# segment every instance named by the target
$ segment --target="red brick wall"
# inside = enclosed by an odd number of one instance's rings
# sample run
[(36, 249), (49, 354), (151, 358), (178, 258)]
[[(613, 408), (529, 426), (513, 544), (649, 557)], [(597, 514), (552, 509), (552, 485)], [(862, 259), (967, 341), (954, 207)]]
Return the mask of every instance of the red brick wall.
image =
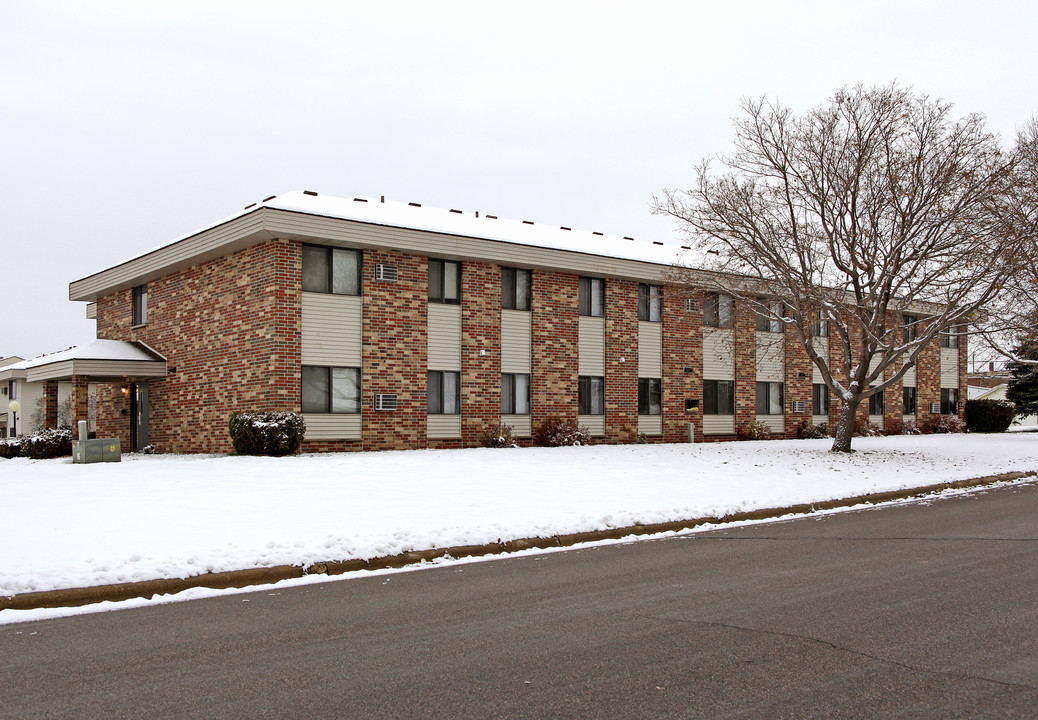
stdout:
[[(930, 403), (940, 403), (941, 396), (940, 371), (940, 349), (939, 340), (935, 339), (923, 347), (918, 356), (917, 363), (917, 423), (921, 424), (940, 413), (930, 413)], [(964, 384), (959, 386), (965, 388)]]
[(756, 421), (756, 317), (752, 308), (744, 302), (737, 300), (735, 310), (734, 340), (735, 348), (735, 427), (737, 431), (744, 423)]
[[(703, 440), (702, 415), (703, 364), (701, 293), (697, 294), (690, 309), (686, 309), (685, 296), (678, 287), (669, 287), (664, 290), (662, 355), (663, 371), (662, 385), (663, 401), (663, 438), (665, 442), (684, 442), (688, 440), (687, 425), (690, 421), (694, 424), (696, 440)], [(684, 402), (686, 398), (700, 399), (700, 406), (697, 410), (685, 413)]]
[(531, 420), (534, 431), (547, 415), (576, 418), (578, 393), (578, 275), (536, 271), (532, 278), (532, 390)]
[[(237, 410), (299, 410), (300, 395), (301, 263), (300, 243), (294, 241), (274, 240), (148, 282), (148, 323), (131, 328), (131, 289), (97, 299), (97, 334), (99, 338), (143, 341), (166, 357), (170, 374), (164, 379), (146, 378), (150, 396), (149, 441), (162, 452), (229, 452), (228, 415)], [(130, 447), (130, 427), (129, 398), (120, 391), (121, 383), (99, 387), (98, 436), (119, 436), (125, 449)]]
[[(784, 385), (785, 401), (784, 429), (786, 436), (790, 438), (796, 437), (797, 430), (802, 422), (812, 423), (812, 405), (813, 365), (802, 342), (795, 331), (788, 327), (784, 331)], [(804, 411), (797, 413), (793, 412), (793, 401), (804, 401)]]
[(638, 431), (638, 373), (639, 365), (638, 282), (610, 279), (605, 282), (605, 404), (606, 442), (617, 440), (621, 428)]
[(462, 431), (464, 444), (468, 446), (478, 445), (479, 430), (485, 425), (495, 425), (500, 422), (501, 356), (501, 266), (472, 262), (463, 264), (462, 281), (462, 345), (461, 352), (462, 374)]

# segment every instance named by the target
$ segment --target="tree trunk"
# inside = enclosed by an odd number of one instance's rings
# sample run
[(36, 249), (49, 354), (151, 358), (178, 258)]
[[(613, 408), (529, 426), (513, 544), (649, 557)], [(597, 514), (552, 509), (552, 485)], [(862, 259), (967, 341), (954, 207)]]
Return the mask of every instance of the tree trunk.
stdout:
[(844, 402), (842, 408), (841, 415), (833, 435), (833, 443), (831, 448), (831, 452), (841, 452), (848, 453), (852, 452), (851, 444), (855, 426), (855, 418), (857, 409), (861, 401), (856, 397), (851, 400)]

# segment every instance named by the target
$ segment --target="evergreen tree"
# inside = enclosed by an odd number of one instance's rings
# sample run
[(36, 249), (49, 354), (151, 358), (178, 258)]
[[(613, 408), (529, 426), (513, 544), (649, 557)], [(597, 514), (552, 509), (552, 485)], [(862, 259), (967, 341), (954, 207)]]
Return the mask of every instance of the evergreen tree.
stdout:
[(1007, 366), (1013, 377), (1008, 381), (1007, 400), (1015, 404), (1017, 416), (1022, 417), (1038, 413), (1038, 363), (1038, 340), (1030, 339), (1024, 341), (1015, 349), (1014, 354), (1020, 361), (1011, 361)]

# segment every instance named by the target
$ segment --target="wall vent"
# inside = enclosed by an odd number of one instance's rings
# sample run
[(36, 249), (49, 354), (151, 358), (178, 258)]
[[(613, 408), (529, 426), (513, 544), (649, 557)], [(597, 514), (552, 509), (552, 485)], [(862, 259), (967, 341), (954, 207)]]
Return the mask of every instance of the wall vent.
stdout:
[(941, 410), (941, 406), (940, 403), (930, 403), (930, 414), (940, 414)]
[(397, 266), (379, 263), (374, 266), (374, 278), (377, 280), (395, 282), (398, 280), (398, 271)]
[(686, 298), (684, 302), (684, 307), (686, 312), (695, 312), (698, 310), (696, 300), (693, 298)]
[(374, 409), (384, 411), (392, 411), (397, 409), (397, 393), (387, 393), (385, 394), (376, 394)]
[(806, 401), (800, 400), (794, 400), (792, 403), (794, 413), (802, 413), (806, 411)]

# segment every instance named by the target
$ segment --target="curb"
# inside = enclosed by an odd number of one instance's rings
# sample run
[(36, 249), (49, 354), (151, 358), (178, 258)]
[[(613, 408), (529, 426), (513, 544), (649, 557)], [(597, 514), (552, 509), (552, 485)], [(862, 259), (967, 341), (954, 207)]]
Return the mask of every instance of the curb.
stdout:
[(924, 496), (950, 489), (974, 488), (1038, 476), (1036, 471), (1014, 472), (893, 491), (875, 493), (778, 508), (770, 508), (734, 513), (720, 517), (694, 518), (663, 523), (645, 524), (547, 537), (522, 538), (483, 545), (460, 546), (414, 551), (368, 559), (320, 562), (305, 566), (287, 565), (204, 574), (185, 578), (173, 578), (107, 585), (36, 592), (0, 597), (0, 610), (11, 609), (21, 610), (80, 606), (105, 601), (117, 601), (178, 593), (188, 589), (200, 587), (215, 589), (237, 588), (273, 583), (281, 580), (319, 574), (332, 576), (358, 570), (397, 568), (447, 557), (478, 557), (524, 550), (566, 547), (582, 543), (687, 530), (703, 525), (752, 520), (762, 520), (865, 504), (875, 504)]

